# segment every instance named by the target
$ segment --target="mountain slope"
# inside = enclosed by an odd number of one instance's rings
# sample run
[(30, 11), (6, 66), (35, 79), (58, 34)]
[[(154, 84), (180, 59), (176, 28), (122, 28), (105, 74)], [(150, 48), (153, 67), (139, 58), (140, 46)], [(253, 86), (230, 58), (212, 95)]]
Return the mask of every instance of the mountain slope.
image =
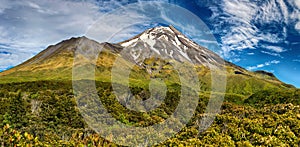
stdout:
[[(96, 62), (96, 80), (110, 82), (110, 73), (116, 59), (121, 56), (125, 59), (124, 62), (136, 63), (136, 66), (132, 72), (132, 79), (141, 84), (148, 82), (151, 76), (155, 76), (153, 71), (162, 70), (159, 74), (161, 74), (168, 78), (169, 83), (179, 83), (177, 72), (170, 64), (171, 61), (193, 63), (198, 72), (199, 78), (202, 83), (202, 89), (209, 91), (210, 87), (210, 68), (217, 66), (225, 66), (227, 70), (227, 92), (236, 94), (249, 95), (259, 90), (271, 88), (291, 88), (292, 86), (285, 84), (272, 75), (261, 72), (251, 72), (246, 70), (227, 61), (224, 62), (217, 54), (205, 48), (198, 45), (189, 39), (173, 27), (158, 27), (149, 29), (138, 35), (130, 39), (117, 44), (107, 43), (99, 43), (85, 37), (73, 38), (61, 42), (56, 45), (50, 46), (46, 49), (27, 61), (9, 70), (0, 73), (0, 81), (3, 83), (28, 81), (51, 80), (72, 80), (72, 70), (74, 59), (74, 55), (76, 51), (83, 46), (87, 46), (86, 51), (90, 51), (88, 47), (98, 50), (102, 50)], [(83, 65), (86, 63), (78, 63)]]

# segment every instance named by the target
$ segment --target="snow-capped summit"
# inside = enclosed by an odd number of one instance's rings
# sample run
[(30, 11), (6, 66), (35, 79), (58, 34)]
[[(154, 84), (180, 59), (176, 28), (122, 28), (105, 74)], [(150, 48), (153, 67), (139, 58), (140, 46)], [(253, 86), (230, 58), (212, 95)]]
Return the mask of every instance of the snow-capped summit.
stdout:
[(146, 58), (153, 56), (158, 56), (162, 58), (169, 58), (174, 59), (181, 62), (190, 62), (196, 64), (201, 64), (206, 66), (213, 65), (217, 65), (221, 63), (220, 59), (221, 59), (218, 55), (211, 51), (205, 48), (200, 46), (196, 43), (191, 40), (177, 30), (172, 26), (166, 27), (161, 26), (149, 29), (138, 35), (128, 40), (119, 43), (124, 49), (124, 51), (129, 52), (131, 56), (136, 63), (140, 63)]

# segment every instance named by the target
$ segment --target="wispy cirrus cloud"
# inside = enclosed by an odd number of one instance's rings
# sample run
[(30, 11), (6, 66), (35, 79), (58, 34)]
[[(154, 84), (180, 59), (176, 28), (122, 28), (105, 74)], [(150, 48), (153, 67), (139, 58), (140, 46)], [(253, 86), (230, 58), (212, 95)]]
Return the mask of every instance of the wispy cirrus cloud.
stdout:
[(211, 20), (214, 24), (214, 30), (216, 34), (221, 34), (221, 44), (223, 52), (223, 56), (228, 59), (235, 57), (236, 59), (236, 52), (241, 51), (247, 49), (261, 49), (267, 52), (274, 52), (271, 54), (279, 54), (286, 51), (281, 45), (286, 44), (287, 32), (287, 27), (293, 27), (300, 32), (300, 24), (299, 1), (287, 0), (269, 0), (263, 1), (241, 0), (222, 0), (209, 6), (213, 13)]
[(279, 53), (287, 51), (281, 47), (275, 46), (267, 46), (265, 47), (271, 51)]
[(300, 62), (300, 59), (295, 59), (292, 61), (296, 62)]
[(278, 64), (281, 62), (277, 60), (271, 60), (273, 61), (269, 61), (262, 64), (254, 65), (256, 66), (250, 66), (246, 68), (249, 70), (254, 70), (265, 67), (265, 66), (269, 66), (273, 64)]
[(273, 56), (283, 58), (279, 53), (269, 52), (265, 51), (261, 51), (261, 53), (262, 53)]
[(295, 23), (295, 29), (299, 31), (300, 33), (300, 1), (298, 0), (289, 0), (289, 2), (294, 4), (297, 8), (296, 10), (292, 12), (290, 17), (296, 21), (294, 21)]

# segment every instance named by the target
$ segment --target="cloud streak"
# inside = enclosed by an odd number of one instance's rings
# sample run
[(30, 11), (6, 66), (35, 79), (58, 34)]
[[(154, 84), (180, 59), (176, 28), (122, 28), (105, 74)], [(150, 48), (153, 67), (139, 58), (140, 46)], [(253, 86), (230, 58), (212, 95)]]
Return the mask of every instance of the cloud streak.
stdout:
[(269, 52), (265, 51), (261, 51), (261, 53), (262, 53), (273, 56), (283, 58), (280, 54), (276, 53)]
[(249, 70), (254, 70), (265, 67), (265, 66), (269, 66), (273, 64), (278, 64), (281, 62), (277, 60), (271, 60), (273, 61), (269, 61), (262, 64), (259, 64), (255, 66), (250, 66), (246, 68)]
[(299, 59), (295, 59), (292, 61), (296, 62), (300, 62), (300, 60)]

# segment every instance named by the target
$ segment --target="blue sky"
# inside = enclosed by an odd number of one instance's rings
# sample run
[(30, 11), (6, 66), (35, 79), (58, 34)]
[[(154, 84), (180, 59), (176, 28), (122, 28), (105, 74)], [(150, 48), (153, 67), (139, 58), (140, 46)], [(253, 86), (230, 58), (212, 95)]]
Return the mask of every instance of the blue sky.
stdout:
[[(226, 59), (249, 70), (265, 70), (274, 73), (280, 80), (294, 85), (300, 88), (300, 53), (299, 49), (300, 45), (300, 0), (266, 0), (262, 1), (244, 0), (172, 0), (165, 1), (182, 7), (190, 11), (199, 17), (205, 23), (215, 36), (221, 50), (219, 54)], [(64, 39), (72, 37), (85, 35), (87, 29), (99, 19), (103, 15), (115, 9), (137, 1), (119, 0), (107, 0), (103, 1), (91, 0), (76, 0), (72, 1), (68, 0), (54, 0), (50, 1), (46, 0), (27, 0), (23, 1), (1, 0), (0, 5), (0, 70), (5, 70), (21, 63), (35, 55), (44, 49), (49, 45), (57, 43)], [(129, 38), (154, 24), (152, 24), (131, 32), (119, 39)], [(200, 44), (199, 38), (192, 34), (186, 34)]]

